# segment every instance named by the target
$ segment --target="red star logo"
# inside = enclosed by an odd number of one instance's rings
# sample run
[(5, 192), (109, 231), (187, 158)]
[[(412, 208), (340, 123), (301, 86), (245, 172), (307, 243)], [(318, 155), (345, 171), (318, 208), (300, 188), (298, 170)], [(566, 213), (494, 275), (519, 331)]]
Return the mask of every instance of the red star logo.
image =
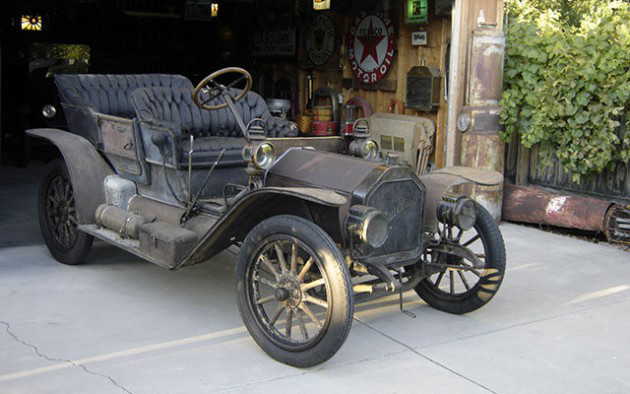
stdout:
[(365, 59), (370, 55), (378, 65), (378, 55), (376, 49), (378, 45), (385, 37), (385, 35), (375, 35), (372, 20), (370, 20), (369, 26), (367, 30), (367, 34), (362, 36), (357, 36), (357, 37), (363, 45), (363, 51), (361, 57), (360, 63), (363, 63)]

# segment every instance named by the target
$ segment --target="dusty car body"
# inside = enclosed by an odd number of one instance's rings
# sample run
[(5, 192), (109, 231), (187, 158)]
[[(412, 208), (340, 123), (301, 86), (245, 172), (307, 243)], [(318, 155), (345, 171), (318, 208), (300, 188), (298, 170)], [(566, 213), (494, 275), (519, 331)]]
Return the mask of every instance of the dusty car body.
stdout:
[[(272, 358), (294, 366), (307, 367), (326, 361), (341, 347), (350, 330), (355, 298), (414, 289), (429, 305), (453, 313), (466, 313), (485, 305), (499, 289), (505, 268), (505, 251), (499, 229), (488, 213), (471, 199), (449, 193), (451, 186), (469, 182), (457, 174), (431, 173), (420, 177), (408, 166), (387, 165), (367, 151), (369, 159), (347, 155), (348, 148), (343, 137), (300, 138), (293, 123), (272, 117), (260, 97), (249, 91), (252, 77), (243, 69), (229, 68), (211, 74), (194, 88), (184, 77), (160, 75), (130, 76), (63, 76), (57, 82), (71, 132), (52, 129), (29, 129), (28, 134), (51, 141), (59, 150), (61, 158), (51, 163), (40, 186), (39, 211), (43, 236), (53, 256), (62, 263), (76, 264), (85, 260), (94, 236), (171, 270), (203, 262), (232, 245), (240, 247), (236, 267), (236, 289), (240, 313), (252, 337)], [(219, 83), (224, 74), (238, 73), (242, 76), (230, 84)], [(232, 88), (243, 81), (244, 89)]]

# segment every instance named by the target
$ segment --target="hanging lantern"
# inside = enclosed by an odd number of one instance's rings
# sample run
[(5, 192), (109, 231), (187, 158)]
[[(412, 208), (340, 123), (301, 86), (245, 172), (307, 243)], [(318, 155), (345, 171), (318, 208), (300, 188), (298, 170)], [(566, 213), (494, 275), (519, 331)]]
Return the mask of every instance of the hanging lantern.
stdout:
[(42, 31), (42, 15), (22, 15), (21, 20), (21, 29), (29, 31)]
[(330, 0), (313, 0), (313, 9), (316, 10), (329, 10), (330, 8)]
[(211, 3), (211, 17), (216, 17), (218, 16), (219, 8), (219, 4), (217, 3)]

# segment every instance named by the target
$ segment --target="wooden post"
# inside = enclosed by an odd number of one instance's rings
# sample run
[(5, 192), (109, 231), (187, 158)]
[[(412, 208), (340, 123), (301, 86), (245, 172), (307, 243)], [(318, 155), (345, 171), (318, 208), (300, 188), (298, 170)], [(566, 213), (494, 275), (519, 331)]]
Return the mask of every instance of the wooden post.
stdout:
[(520, 134), (517, 134), (517, 138), (518, 148), (516, 169), (515, 182), (518, 185), (528, 185), (530, 161), (531, 150), (523, 146), (520, 142)]

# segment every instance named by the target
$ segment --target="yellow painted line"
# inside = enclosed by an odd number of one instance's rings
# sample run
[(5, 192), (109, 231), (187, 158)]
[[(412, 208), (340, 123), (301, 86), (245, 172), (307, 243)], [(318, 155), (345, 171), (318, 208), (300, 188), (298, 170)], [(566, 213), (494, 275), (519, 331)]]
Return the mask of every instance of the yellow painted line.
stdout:
[(71, 362), (64, 362), (46, 367), (32, 369), (1, 375), (0, 376), (0, 382), (27, 377), (68, 368), (76, 366), (80, 364), (83, 365), (91, 363), (104, 361), (131, 356), (190, 344), (248, 332), (244, 326), (192, 337), (184, 338), (178, 340), (140, 347), (125, 350), (77, 360), (68, 360)]
[(509, 272), (520, 270), (527, 269), (534, 267), (538, 267), (542, 265), (539, 263), (527, 263), (521, 265), (512, 267), (510, 266), (505, 270)]
[(591, 300), (607, 296), (628, 290), (630, 286), (626, 285), (622, 285), (613, 287), (581, 295), (568, 302), (569, 304), (573, 304)]

